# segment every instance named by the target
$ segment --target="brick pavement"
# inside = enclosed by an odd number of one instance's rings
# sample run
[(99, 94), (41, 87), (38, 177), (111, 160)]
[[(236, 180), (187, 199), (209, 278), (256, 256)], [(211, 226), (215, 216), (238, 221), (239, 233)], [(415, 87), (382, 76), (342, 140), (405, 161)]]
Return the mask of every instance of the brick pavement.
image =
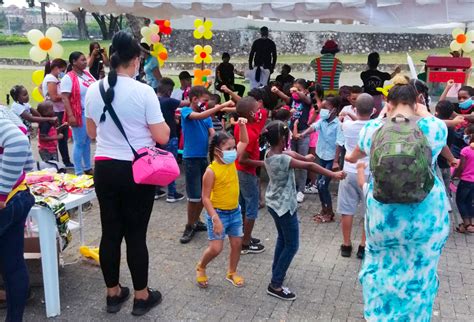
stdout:
[[(268, 250), (261, 254), (242, 256), (238, 270), (246, 278), (246, 286), (238, 290), (225, 280), (228, 251), (227, 243), (222, 255), (208, 266), (209, 288), (203, 291), (195, 285), (194, 267), (206, 245), (206, 233), (199, 233), (190, 244), (182, 245), (178, 242), (185, 220), (186, 203), (168, 204), (163, 200), (156, 201), (149, 227), (148, 242), (150, 257), (150, 286), (157, 288), (164, 294), (163, 303), (145, 316), (142, 320), (172, 321), (181, 320), (230, 321), (234, 320), (245, 321), (363, 321), (363, 309), (361, 289), (357, 277), (361, 262), (353, 256), (349, 259), (340, 257), (339, 248), (341, 240), (339, 222), (317, 225), (312, 220), (312, 216), (319, 208), (318, 195), (312, 195), (299, 207), (300, 229), (300, 248), (288, 272), (286, 284), (299, 295), (295, 302), (289, 303), (270, 297), (265, 293), (271, 274), (271, 265), (276, 233), (271, 216), (263, 209), (253, 235), (262, 239)], [(54, 320), (75, 321), (128, 321), (133, 319), (130, 314), (132, 303), (131, 299), (116, 316), (105, 313), (105, 291), (100, 268), (86, 260), (81, 260), (78, 254), (78, 234), (74, 233), (74, 243), (64, 252), (64, 259), (68, 264), (79, 258), (79, 262), (60, 268), (61, 305), (62, 315)], [(442, 255), (439, 266), (440, 288), (434, 307), (433, 321), (471, 321), (474, 314), (474, 247), (474, 237), (452, 233)], [(34, 287), (35, 297), (25, 311), (25, 321), (46, 321), (42, 287)], [(87, 245), (99, 245), (100, 225), (97, 202), (93, 210), (86, 215), (85, 224)], [(122, 261), (122, 283), (131, 287), (131, 279), (123, 256)], [(355, 221), (354, 234), (354, 247), (358, 245), (362, 224), (360, 215)], [(183, 184), (180, 180), (178, 187), (183, 191)], [(4, 311), (0, 311), (0, 319), (4, 318)]]

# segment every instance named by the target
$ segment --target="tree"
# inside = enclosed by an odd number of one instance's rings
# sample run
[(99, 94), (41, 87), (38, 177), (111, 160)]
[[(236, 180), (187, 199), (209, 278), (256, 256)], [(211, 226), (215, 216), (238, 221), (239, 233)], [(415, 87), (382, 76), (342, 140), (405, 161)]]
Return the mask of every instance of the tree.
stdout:
[[(46, 7), (50, 5), (48, 4), (40, 1), (41, 14), (42, 22), (42, 26), (43, 32), (46, 32), (47, 27), (46, 12)], [(35, 6), (35, 0), (28, 0), (26, 1), (29, 7), (32, 8)]]
[(77, 8), (77, 9), (70, 12), (76, 17), (77, 21), (78, 28), (79, 34), (79, 39), (82, 40), (87, 40), (89, 39), (89, 35), (88, 28), (86, 21), (86, 10), (83, 8)]
[(143, 19), (138, 17), (131, 14), (126, 14), (125, 16), (128, 22), (129, 27), (135, 39), (141, 39), (141, 28), (143, 24)]
[(92, 13), (93, 18), (94, 17), (98, 24), (101, 30), (103, 37), (104, 40), (107, 40), (112, 39), (113, 35), (118, 31), (122, 29), (123, 25), (123, 15), (115, 16), (112, 14), (106, 15), (102, 15), (98, 13)]

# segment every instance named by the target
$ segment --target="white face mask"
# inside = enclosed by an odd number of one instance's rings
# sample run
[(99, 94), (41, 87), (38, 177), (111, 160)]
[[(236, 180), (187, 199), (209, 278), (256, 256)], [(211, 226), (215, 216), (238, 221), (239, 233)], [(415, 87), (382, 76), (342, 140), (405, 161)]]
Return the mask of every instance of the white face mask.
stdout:
[(135, 79), (139, 76), (140, 66), (140, 60), (138, 59), (135, 61), (139, 63), (137, 64), (136, 64), (134, 76), (131, 78)]

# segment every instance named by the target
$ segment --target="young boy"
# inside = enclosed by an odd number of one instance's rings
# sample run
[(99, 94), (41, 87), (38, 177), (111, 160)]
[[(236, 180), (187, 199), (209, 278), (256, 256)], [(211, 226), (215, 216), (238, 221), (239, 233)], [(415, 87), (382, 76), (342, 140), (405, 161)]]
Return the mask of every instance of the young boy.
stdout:
[(339, 118), (341, 122), (343, 122), (347, 120), (355, 120), (356, 112), (356, 108), (355, 103), (358, 97), (363, 91), (361, 87), (356, 85), (351, 87), (349, 99), (350, 105), (345, 105), (339, 114)]
[[(255, 222), (258, 216), (259, 202), (259, 185), (257, 173), (257, 168), (265, 165), (260, 159), (259, 139), (262, 129), (264, 128), (267, 117), (267, 112), (263, 107), (263, 100), (258, 101), (251, 96), (240, 99), (237, 105), (236, 110), (239, 116), (248, 119), (247, 128), (249, 142), (245, 151), (236, 162), (238, 172), (240, 191), (240, 203), (241, 209), (244, 219), (244, 234), (242, 244), (242, 254), (257, 253), (262, 253), (265, 249), (258, 239), (252, 237), (252, 233)], [(239, 142), (240, 134), (239, 127), (235, 127), (234, 134), (235, 140)]]
[(216, 90), (224, 93), (224, 97), (227, 102), (230, 98), (229, 94), (222, 90), (221, 87), (224, 85), (232, 91), (237, 92), (240, 97), (242, 97), (245, 91), (245, 86), (239, 84), (235, 84), (235, 76), (234, 74), (235, 70), (234, 66), (230, 62), (230, 53), (224, 52), (222, 56), (222, 63), (219, 64), (216, 69), (216, 82), (215, 86)]
[[(343, 238), (343, 243), (340, 248), (342, 257), (350, 257), (352, 252), (351, 235), (353, 221), (353, 217), (356, 213), (360, 204), (364, 204), (364, 195), (362, 190), (358, 184), (356, 163), (345, 162), (343, 170), (347, 175), (346, 179), (339, 183), (337, 206), (337, 211), (341, 216), (341, 223)], [(355, 121), (347, 120), (342, 125), (342, 131), (344, 138), (344, 144), (347, 154), (351, 155), (358, 143), (360, 130), (370, 121), (370, 117), (374, 110), (374, 98), (370, 95), (365, 93), (359, 95), (354, 104), (357, 120)], [(365, 249), (365, 232), (363, 231), (360, 245), (358, 249), (357, 256), (360, 260), (363, 258)], [(369, 174), (369, 169), (365, 168), (365, 182)], [(358, 162), (369, 163), (368, 157), (366, 157)]]
[(276, 77), (276, 81), (280, 83), (282, 88), (284, 92), (290, 88), (292, 86), (295, 79), (290, 73), (291, 73), (291, 68), (288, 64), (284, 64), (282, 67), (281, 74)]
[[(214, 130), (217, 132), (220, 132), (224, 130), (225, 122), (223, 116), (224, 115), (223, 111), (221, 111), (211, 116)], [(220, 95), (216, 94), (211, 94), (208, 108), (211, 108), (221, 103), (221, 99)]]
[[(58, 140), (60, 140), (64, 137), (62, 133), (58, 134), (55, 125), (48, 121), (39, 122), (39, 141), (38, 139), (39, 154), (41, 158), (44, 162), (53, 161), (59, 161), (57, 146), (58, 148)], [(44, 101), (38, 105), (37, 110), (40, 115), (44, 118), (54, 117), (54, 112), (53, 105), (51, 101)]]
[[(170, 96), (173, 90), (174, 84), (173, 80), (169, 78), (162, 78), (159, 83), (158, 88), (158, 95), (163, 116), (170, 129), (170, 137), (168, 143), (163, 148), (173, 154), (176, 159), (178, 155), (178, 137), (176, 117), (175, 115), (178, 108), (189, 105), (189, 101), (185, 100), (179, 100), (171, 98)], [(173, 203), (184, 199), (184, 195), (176, 191), (176, 183), (173, 182), (168, 185), (168, 193), (166, 201), (170, 203)]]
[(189, 99), (189, 92), (191, 88), (192, 84), (192, 77), (188, 71), (182, 71), (179, 75), (180, 84), (180, 88), (177, 88), (173, 90), (171, 95), (169, 96), (172, 98), (179, 100), (185, 100)]
[(181, 111), (181, 120), (184, 138), (184, 150), (183, 155), (186, 183), (186, 190), (188, 199), (187, 216), (187, 224), (180, 240), (180, 242), (184, 244), (191, 241), (196, 231), (207, 231), (206, 225), (199, 220), (200, 215), (203, 208), (201, 197), (202, 191), (202, 178), (208, 166), (208, 160), (207, 162), (209, 137), (213, 136), (215, 132), (212, 125), (211, 116), (223, 108), (232, 105), (228, 102), (209, 109), (206, 109), (211, 94), (204, 86), (194, 86), (189, 92), (189, 100), (190, 106), (184, 107)]

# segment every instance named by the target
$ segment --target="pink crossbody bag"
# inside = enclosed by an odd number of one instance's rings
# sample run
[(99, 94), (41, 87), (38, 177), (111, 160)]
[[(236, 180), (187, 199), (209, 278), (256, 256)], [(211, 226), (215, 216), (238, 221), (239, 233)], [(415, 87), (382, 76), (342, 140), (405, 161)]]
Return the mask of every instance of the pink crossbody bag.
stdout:
[(179, 167), (175, 158), (172, 153), (152, 146), (150, 147), (143, 147), (137, 151), (133, 148), (128, 139), (124, 129), (111, 103), (106, 98), (106, 94), (103, 83), (103, 79), (99, 83), (100, 93), (105, 104), (104, 109), (104, 113), (101, 118), (101, 123), (105, 117), (105, 112), (108, 111), (112, 119), (130, 147), (134, 155), (134, 159), (132, 162), (132, 170), (135, 183), (140, 184), (166, 186), (168, 185), (179, 177), (180, 173)]

